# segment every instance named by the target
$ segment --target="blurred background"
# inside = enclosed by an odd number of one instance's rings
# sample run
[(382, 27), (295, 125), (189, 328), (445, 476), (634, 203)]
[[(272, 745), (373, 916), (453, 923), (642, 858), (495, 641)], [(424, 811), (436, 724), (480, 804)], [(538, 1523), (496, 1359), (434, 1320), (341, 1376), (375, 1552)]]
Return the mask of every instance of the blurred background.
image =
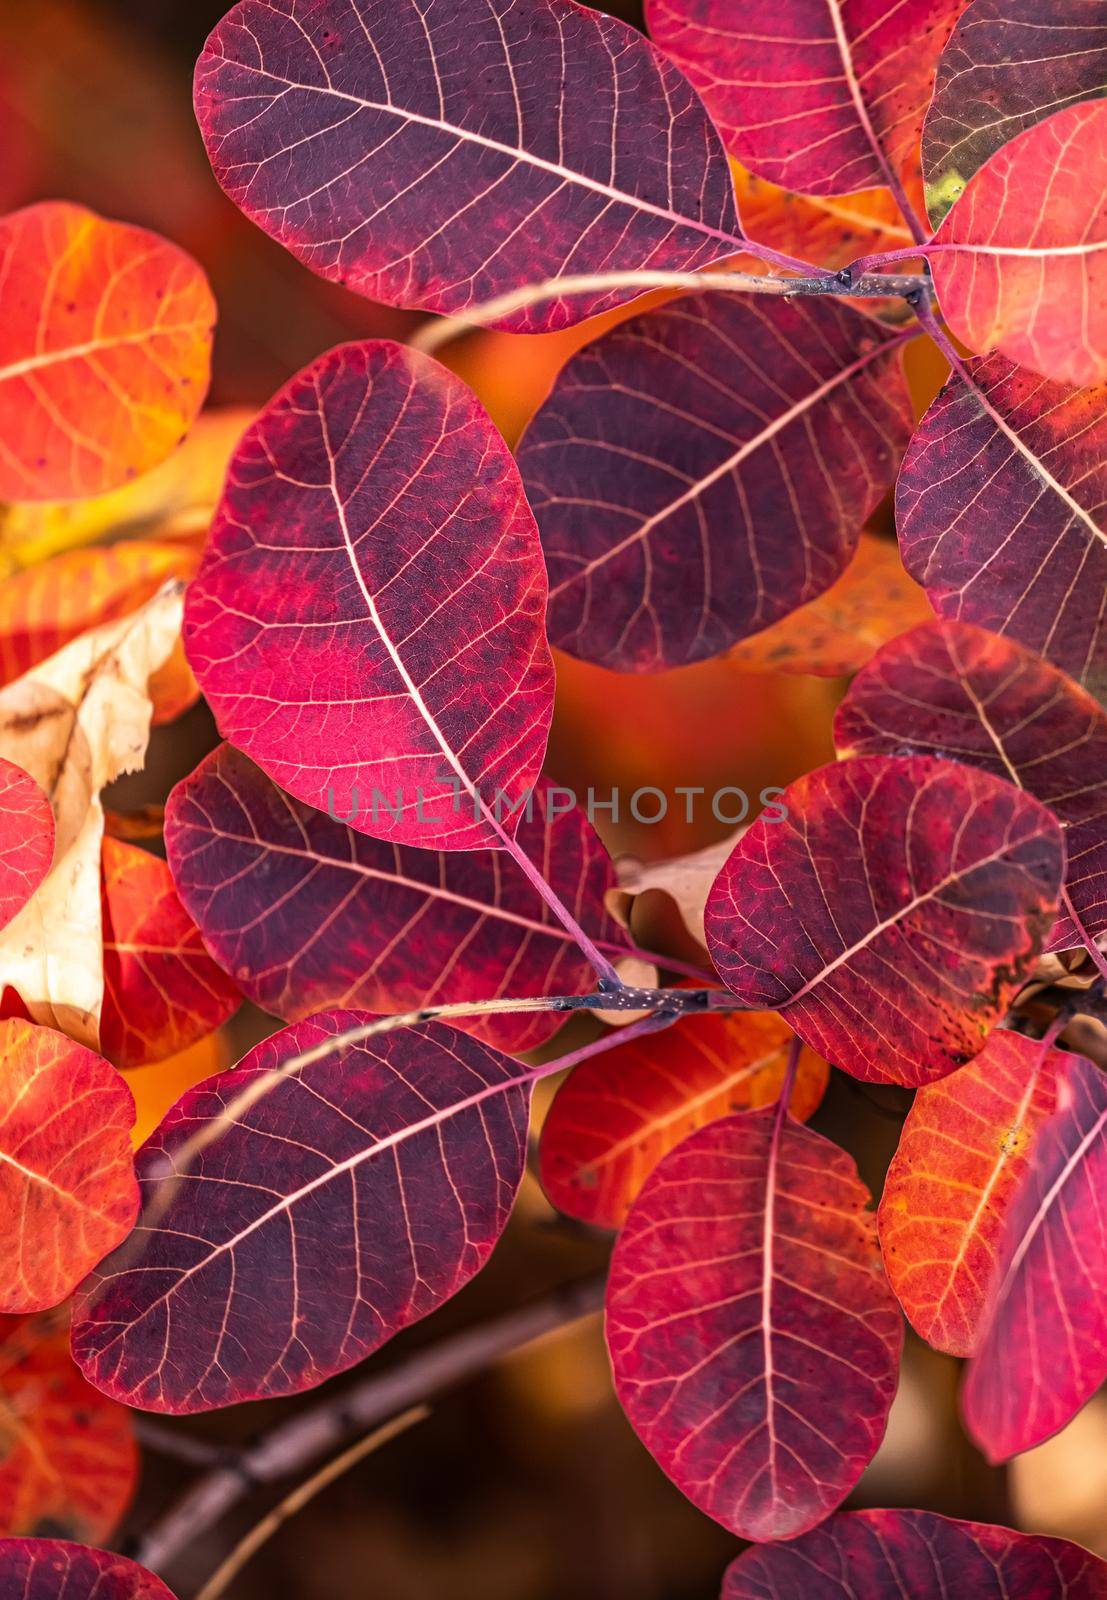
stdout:
[[(446, 1593), (468, 1600), (710, 1600), (738, 1544), (689, 1505), (654, 1466), (613, 1403), (598, 1318), (533, 1347), (434, 1402), (430, 1417), (343, 1478), (268, 1545), (231, 1586), (236, 1600), (428, 1600)], [(70, 199), (156, 230), (190, 250), (209, 273), (220, 309), (211, 403), (242, 408), (241, 421), (299, 367), (336, 342), (370, 336), (403, 337), (418, 319), (368, 303), (315, 277), (245, 220), (213, 182), (191, 112), (191, 67), (207, 32), (225, 9), (222, 0), (4, 0), (0, 10), (0, 212), (39, 199)], [(554, 781), (584, 789), (734, 785), (756, 795), (832, 758), (830, 723), (841, 680), (751, 673), (731, 659), (651, 678), (624, 678), (559, 657), (558, 708), (547, 768)], [(910, 1340), (887, 1440), (850, 1504), (909, 1505), (1075, 1537), (1107, 1554), (1107, 1401), (1101, 1396), (1061, 1435), (1003, 1472), (988, 1468), (962, 1435), (954, 1408), (959, 1364)], [(608, 1241), (557, 1218), (530, 1177), (514, 1220), (490, 1267), (456, 1300), (374, 1358), (380, 1371), (422, 1347), (603, 1266)], [(587, 327), (536, 339), (477, 332), (449, 346), (442, 357), (476, 389), (510, 442), (515, 439), (569, 352), (595, 332)], [(814, 1125), (852, 1150), (869, 1185), (878, 1191), (909, 1097), (836, 1077)], [(224, 1036), (173, 1062), (132, 1073), (144, 1132), (186, 1086), (237, 1055), (275, 1024), (247, 1007)], [(203, 707), (155, 734), (147, 772), (118, 786), (107, 801), (124, 811), (159, 802), (216, 740)], [(651, 861), (705, 847), (727, 832), (706, 807), (691, 825), (675, 796), (664, 824), (599, 823), (610, 849)], [(138, 1499), (117, 1543), (125, 1549), (184, 1488), (192, 1468), (148, 1449)], [(193, 1547), (169, 1577), (186, 1600), (267, 1504), (261, 1496)], [(236, 1443), (301, 1402), (238, 1409), (169, 1426), (206, 1439)], [(639, 941), (687, 954), (671, 903), (654, 893), (636, 907)], [(938, 358), (912, 350), (910, 375), (920, 411), (944, 376)], [(873, 523), (877, 535), (892, 537), (890, 506)], [(636, 5), (607, 7), (637, 25)]]

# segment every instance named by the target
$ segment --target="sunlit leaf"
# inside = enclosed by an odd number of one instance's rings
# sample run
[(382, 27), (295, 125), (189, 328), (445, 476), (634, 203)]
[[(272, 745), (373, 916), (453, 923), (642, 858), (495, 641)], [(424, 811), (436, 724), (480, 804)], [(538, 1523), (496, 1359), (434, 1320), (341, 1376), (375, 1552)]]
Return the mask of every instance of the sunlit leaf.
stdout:
[(491, 808), (500, 790), (515, 804), (539, 774), (552, 708), (553, 672), (544, 630), (546, 578), (537, 532), (513, 460), (472, 393), (436, 363), (388, 341), (341, 345), (291, 380), (249, 429), (237, 451), (199, 574), (188, 590), (185, 635), (189, 658), (223, 733), (293, 795), (318, 809), (336, 811), (361, 832), (427, 848), (471, 849), (499, 842), (487, 819), (474, 817), (473, 787)]
[(1011, 1600), (1103, 1600), (1107, 1595), (1107, 1564), (1076, 1544), (1062, 1539), (1021, 1533), (1004, 1527), (952, 1519), (918, 1510), (870, 1510), (838, 1514), (797, 1541), (745, 1551), (728, 1569), (720, 1600), (857, 1600)]
[(964, 623), (934, 622), (904, 635), (882, 649), (853, 683), (835, 718), (835, 742), (842, 755), (881, 755), (911, 750), (965, 761), (1007, 779), (1050, 807), (1065, 831), (1066, 867), (1063, 911), (1043, 948), (1057, 951), (1082, 943), (1082, 934), (1070, 917), (1070, 908), (1093, 937), (1107, 930), (1107, 713), (1066, 675), (1017, 644)]
[(927, 181), (927, 210), (936, 225), (976, 171), (996, 151), (1023, 130), (1066, 105), (1107, 93), (1107, 19), (1093, 0), (1050, 0), (1047, 7), (1038, 0), (973, 0), (961, 16), (939, 60), (934, 97), (923, 128), (923, 160)]
[(0, 1020), (0, 1215), (20, 1221), (0, 1232), (0, 1311), (22, 1313), (59, 1305), (88, 1271), (128, 1234), (139, 1204), (128, 1135), (135, 1116), (132, 1096), (121, 1077), (103, 1058), (62, 1035), (18, 1019)]
[(36, 891), (49, 870), (54, 852), (55, 834), (53, 814), (47, 796), (31, 776), (20, 767), (0, 757), (0, 928), (8, 923)]
[(207, 387), (215, 306), (203, 272), (182, 250), (146, 230), (104, 220), (81, 206), (48, 201), (0, 218), (0, 501), (76, 498), (102, 493), (158, 464), (178, 444), (199, 411)]
[(60, 1540), (46, 1539), (0, 1539), (0, 1591), (22, 1600), (175, 1600), (172, 1594), (159, 1579), (135, 1563), (119, 1555)]
[[(734, 160), (732, 167), (743, 232), (750, 238), (790, 256), (836, 271), (865, 254), (904, 248), (912, 243), (910, 232), (891, 193), (883, 187), (840, 196), (812, 196), (795, 193), (754, 175)], [(753, 255), (737, 258), (735, 264), (748, 271), (769, 270)]]
[(960, 10), (961, 0), (799, 0), (747, 0), (739, 7), (730, 0), (646, 0), (649, 33), (686, 74), (701, 93), (731, 152), (754, 173), (786, 188), (810, 195), (839, 195), (888, 183), (889, 172), (898, 177), (916, 148), (921, 119), (931, 96), (937, 59)]
[[(791, 1030), (773, 1013), (689, 1016), (664, 1032), (626, 1042), (574, 1068), (557, 1093), (543, 1126), (540, 1154), (540, 1179), (551, 1202), (566, 1214), (598, 1226), (619, 1227), (647, 1178), (667, 1152), (693, 1131), (727, 1114), (775, 1103), (782, 1084)], [(790, 1101), (792, 1115), (805, 1121), (817, 1107), (827, 1086), (827, 1065), (805, 1049)]]
[(891, 484), (912, 423), (899, 352), (908, 335), (846, 307), (721, 295), (678, 299), (615, 328), (572, 358), (524, 436), (517, 455), (550, 568), (550, 640), (576, 656), (622, 671), (654, 671), (711, 657), (817, 596), (839, 577), (852, 555), (863, 523)]
[(1107, 1379), (1107, 1314), (1102, 1286), (1107, 1282), (1107, 1075), (1087, 1061), (1073, 1056), (1057, 1070), (1056, 1113), (1034, 1142), (1028, 1174), (1010, 1211), (992, 1291), (991, 1310), (962, 1394), (962, 1410), (969, 1433), (991, 1461), (1000, 1461), (1035, 1445), (1058, 1431)]
[(221, 490), (231, 451), (255, 413), (245, 407), (220, 407), (204, 410), (179, 448), (159, 466), (118, 489), (84, 500), (40, 503), (27, 502), (0, 509), (0, 568), (33, 566), (63, 552), (109, 537), (145, 538), (155, 542), (191, 542), (205, 534)]
[(195, 569), (199, 555), (187, 545), (140, 540), (111, 546), (90, 548), (66, 553), (4, 579), (0, 587), (0, 683), (6, 683), (38, 664), (85, 630), (119, 619), (153, 596), (168, 579), (188, 580)]
[(888, 1278), (913, 1326), (931, 1345), (956, 1355), (970, 1355), (980, 1338), (998, 1249), (1016, 1190), (1027, 1172), (1032, 1146), (1055, 1107), (1056, 1066), (1066, 1060), (1064, 1054), (1007, 1030), (996, 1029), (974, 1061), (947, 1078), (918, 1091), (886, 1178), (877, 1218)]
[(880, 1443), (896, 1384), (903, 1324), (883, 1272), (867, 1195), (849, 1155), (771, 1108), (724, 1118), (700, 1129), (667, 1155), (645, 1184), (615, 1246), (608, 1289), (607, 1336), (619, 1398), (640, 1439), (691, 1501), (743, 1538), (793, 1537), (822, 1520), (848, 1493)]
[(825, 1059), (857, 1077), (917, 1086), (943, 1076), (975, 1056), (1030, 970), (1053, 921), (1064, 862), (1064, 842), (1058, 823), (1039, 802), (986, 772), (929, 757), (860, 757), (817, 769), (784, 791), (785, 820), (758, 819), (745, 833), (714, 884), (705, 912), (709, 948), (724, 982), (750, 1007), (782, 1010), (793, 1029)]
[[(531, 1070), (440, 1022), (342, 1045), (337, 1036), (371, 1020), (366, 1012), (335, 1011), (294, 1025), (261, 1043), (239, 1065), (186, 1093), (140, 1153), (137, 1164), (147, 1220), (82, 1291), (74, 1318), (74, 1354), (87, 1377), (107, 1394), (148, 1410), (190, 1412), (307, 1389), (354, 1364), (455, 1293), (484, 1265), (507, 1220), (524, 1165)], [(215, 1131), (215, 1137), (188, 1156), (189, 1140)]]
[(40, 782), (51, 798), (56, 824), (54, 866), (32, 898), (0, 934), (0, 971), (36, 1020), (58, 1026), (91, 1045), (98, 1045), (98, 1023), (103, 991), (100, 865), (103, 816), (100, 793), (109, 782), (143, 764), (150, 726), (149, 680), (178, 639), (182, 604), (179, 587), (168, 586), (132, 615), (86, 633), (0, 691), (0, 756), (14, 760)]
[(1107, 380), (1107, 216), (1101, 200), (1107, 185), (1107, 100), (1076, 103), (1031, 126), (996, 152), (974, 176), (939, 228), (929, 258), (943, 313), (955, 335), (976, 352), (999, 351), (1010, 359), (1059, 382), (1081, 385)]
[(134, 1489), (139, 1462), (129, 1413), (88, 1384), (73, 1364), (66, 1327), (45, 1318), (0, 1321), (0, 1529), (5, 1535), (28, 1536), (47, 1534), (97, 1543), (111, 1537), (127, 1509)]
[[(371, 839), (286, 794), (238, 751), (223, 745), (173, 791), (166, 812), (166, 846), (177, 889), (210, 950), (256, 1004), (291, 1022), (338, 1003), (389, 1012), (478, 998), (591, 992), (595, 974), (574, 943), (515, 864), (494, 852), (433, 852)], [(626, 945), (603, 900), (614, 881), (614, 868), (594, 830), (576, 807), (550, 818), (551, 790), (541, 784), (530, 817), (519, 824), (517, 839), (593, 937), (614, 948)], [(564, 1019), (553, 1012), (468, 1019), (466, 1029), (508, 1051), (530, 1050), (551, 1037)]]
[(172, 1056), (220, 1026), (236, 1010), (240, 997), (238, 989), (206, 951), (200, 932), (177, 896), (168, 865), (142, 849), (105, 836), (102, 849), (102, 894), (104, 993), (100, 1027), (101, 1049), (119, 1067), (136, 1067)]
[[(198, 61), (195, 96), (197, 115), (217, 179), (243, 211), (316, 271), (385, 303), (454, 312), (525, 283), (563, 274), (645, 268), (694, 268), (733, 251), (737, 219), (727, 162), (717, 134), (682, 75), (625, 23), (584, 7), (542, 0), (444, 0), (430, 12), (384, 8), (359, 0), (241, 0), (212, 32)], [(532, 331), (567, 325), (599, 307), (599, 297), (548, 301), (512, 324)]]
[(1102, 699), (1107, 696), (1107, 629), (1100, 600), (1107, 583), (1107, 384), (1079, 389), (1048, 381), (995, 355), (968, 362), (974, 389), (954, 377), (925, 414), (909, 446), (896, 487), (896, 518), (905, 567), (924, 587), (938, 614), (968, 621), (1011, 636), (1052, 661)]
[(923, 590), (907, 575), (894, 542), (863, 532), (852, 560), (840, 578), (820, 596), (758, 634), (733, 646), (727, 658), (749, 671), (841, 676), (857, 673), (881, 646), (908, 628), (924, 621), (933, 614)]

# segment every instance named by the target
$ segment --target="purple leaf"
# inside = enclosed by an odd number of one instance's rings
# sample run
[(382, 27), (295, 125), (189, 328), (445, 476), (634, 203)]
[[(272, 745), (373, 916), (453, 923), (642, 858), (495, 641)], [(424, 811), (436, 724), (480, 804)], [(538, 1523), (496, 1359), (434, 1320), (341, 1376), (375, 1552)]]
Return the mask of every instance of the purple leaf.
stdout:
[(427, 848), (471, 849), (503, 842), (484, 812), (474, 817), (473, 787), (494, 812), (498, 790), (516, 804), (539, 776), (552, 709), (553, 670), (545, 635), (546, 576), (536, 527), (510, 453), (470, 390), (436, 363), (388, 341), (373, 341), (337, 347), (292, 379), (246, 432), (233, 457), (201, 567), (187, 594), (185, 636), (189, 659), (223, 733), (296, 798), (352, 818), (358, 831)]
[(946, 1518), (926, 1511), (881, 1509), (838, 1514), (796, 1541), (747, 1550), (728, 1569), (720, 1600), (847, 1600), (1104, 1600), (1107, 1595), (1107, 1563), (1067, 1540), (1025, 1534), (1003, 1527)]
[[(284, 793), (241, 753), (224, 744), (171, 792), (166, 814), (166, 847), (178, 892), (213, 955), (257, 1005), (289, 1022), (338, 1004), (394, 1012), (462, 1000), (591, 991), (594, 974), (573, 940), (514, 863), (500, 852), (433, 852), (371, 839)], [(516, 839), (594, 936), (613, 946), (625, 943), (603, 900), (615, 881), (614, 867), (589, 822), (575, 807), (550, 819), (552, 791), (540, 784), (531, 817), (520, 822)], [(510, 1053), (531, 1049), (549, 1039), (565, 1020), (555, 1012), (469, 1018), (459, 1026)]]
[(532, 1070), (440, 1022), (343, 1044), (340, 1035), (373, 1021), (365, 1012), (333, 1011), (296, 1024), (262, 1042), (237, 1066), (187, 1092), (136, 1158), (144, 1207), (134, 1236), (88, 1280), (74, 1312), (73, 1354), (91, 1382), (114, 1398), (144, 1409), (183, 1414), (307, 1389), (350, 1367), (454, 1294), (484, 1265), (507, 1221), (523, 1173)]
[(912, 413), (899, 353), (906, 335), (846, 306), (705, 295), (684, 297), (615, 328), (572, 358), (523, 438), (517, 458), (545, 548), (551, 588), (551, 641), (577, 656), (621, 671), (656, 671), (714, 656), (822, 593), (846, 569), (864, 522), (890, 486), (910, 431)]
[(0, 1594), (7, 1600), (175, 1600), (159, 1578), (122, 1556), (66, 1541), (37, 1539), (0, 1539)]
[[(196, 66), (195, 109), (217, 179), (238, 206), (315, 271), (384, 303), (455, 313), (527, 283), (561, 275), (632, 269), (694, 269), (735, 251), (739, 226), (728, 165), (718, 135), (691, 86), (671, 63), (625, 23), (565, 0), (439, 0), (432, 6), (369, 0), (241, 0), (212, 31)], [(576, 322), (619, 295), (549, 301), (510, 323), (535, 332)]]
[(955, 375), (920, 421), (904, 461), (896, 490), (896, 518), (905, 567), (924, 587), (937, 613), (1008, 634), (1042, 655), (1101, 698), (1107, 693), (1107, 630), (1101, 596), (1107, 587), (1107, 387), (1077, 389), (1045, 379), (995, 354), (966, 362), (977, 387), (971, 390)]

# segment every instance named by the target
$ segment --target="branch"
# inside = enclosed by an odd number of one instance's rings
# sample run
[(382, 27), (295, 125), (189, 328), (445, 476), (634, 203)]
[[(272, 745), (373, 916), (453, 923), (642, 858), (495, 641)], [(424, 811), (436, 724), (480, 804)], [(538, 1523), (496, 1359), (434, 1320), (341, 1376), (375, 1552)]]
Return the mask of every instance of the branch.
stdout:
[(572, 275), (547, 280), (496, 297), (471, 308), (463, 317), (443, 318), (429, 322), (410, 341), (413, 348), (430, 354), (473, 328), (495, 323), (518, 311), (556, 299), (623, 289), (680, 289), (734, 293), (753, 293), (782, 297), (814, 295), (859, 298), (908, 297), (919, 292), (929, 280), (918, 274), (851, 274), (848, 269), (845, 273), (826, 273), (813, 276), (780, 277), (733, 271), (675, 272), (645, 270), (588, 275)]
[(492, 1366), (503, 1357), (541, 1337), (595, 1313), (602, 1305), (606, 1273), (561, 1286), (544, 1299), (432, 1345), (393, 1367), (325, 1399), (274, 1428), (234, 1459), (205, 1473), (164, 1516), (153, 1524), (135, 1550), (135, 1559), (154, 1572), (164, 1571), (194, 1542), (258, 1486), (282, 1480), (311, 1467), (348, 1440)]

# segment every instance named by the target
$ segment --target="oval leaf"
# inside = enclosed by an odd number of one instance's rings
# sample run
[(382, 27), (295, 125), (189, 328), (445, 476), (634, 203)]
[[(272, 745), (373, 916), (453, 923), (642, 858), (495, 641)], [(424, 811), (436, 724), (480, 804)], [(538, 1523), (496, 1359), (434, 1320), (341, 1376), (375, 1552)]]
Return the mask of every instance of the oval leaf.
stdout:
[(910, 431), (911, 409), (898, 352), (908, 335), (845, 307), (700, 294), (676, 300), (617, 327), (572, 358), (524, 436), (517, 458), (537, 518), (550, 574), (550, 637), (555, 644), (584, 659), (621, 671), (654, 671), (711, 657), (819, 595), (844, 571), (864, 523), (890, 485)]
[(138, 1454), (129, 1413), (90, 1386), (75, 1367), (69, 1349), (68, 1331), (44, 1319), (13, 1319), (0, 1329), (0, 1526), (10, 1535), (29, 1536), (48, 1532), (80, 1541), (104, 1541), (110, 1538), (128, 1508), (136, 1483)]
[(934, 1347), (961, 1356), (970, 1355), (979, 1341), (987, 1313), (988, 1292), (1013, 1199), (1026, 1174), (1035, 1140), (1055, 1108), (1056, 1069), (1068, 1059), (1058, 1050), (1043, 1052), (1039, 1042), (996, 1028), (975, 1060), (940, 1082), (922, 1088), (914, 1099), (888, 1172), (877, 1218), (886, 1269), (899, 1301), (916, 1331)]
[(701, 94), (732, 152), (753, 172), (786, 188), (810, 195), (836, 195), (881, 185), (898, 176), (915, 151), (920, 123), (932, 92), (936, 62), (961, 7), (959, 0), (788, 0), (748, 0), (739, 9), (729, 0), (646, 0), (649, 33), (686, 73)]
[(532, 1070), (439, 1022), (344, 1044), (341, 1036), (373, 1021), (365, 1012), (334, 1010), (265, 1039), (237, 1066), (186, 1092), (138, 1155), (144, 1210), (133, 1239), (83, 1288), (74, 1314), (73, 1353), (90, 1381), (113, 1397), (148, 1410), (183, 1413), (304, 1390), (353, 1365), (457, 1292), (484, 1264), (506, 1223), (523, 1170)]
[(25, 1600), (175, 1600), (172, 1594), (158, 1578), (127, 1558), (78, 1544), (52, 1539), (0, 1539), (0, 1591)]
[[(396, 1013), (432, 1004), (520, 995), (591, 992), (594, 976), (591, 966), (513, 861), (493, 852), (432, 852), (375, 841), (285, 794), (241, 753), (223, 745), (172, 791), (166, 811), (166, 847), (176, 886), (209, 949), (255, 1003), (290, 1022), (337, 1003)], [(625, 943), (603, 902), (615, 882), (614, 868), (598, 837), (578, 808), (556, 814), (556, 792), (542, 783), (518, 830), (518, 842), (593, 936), (615, 951)], [(515, 1054), (552, 1038), (564, 1016), (539, 1012), (465, 1019), (464, 1030)]]
[(909, 749), (964, 761), (1007, 779), (1050, 807), (1065, 831), (1066, 865), (1063, 911), (1046, 942), (1046, 950), (1065, 950), (1107, 930), (1107, 713), (1063, 673), (1015, 643), (964, 623), (934, 622), (904, 635), (882, 649), (852, 684), (835, 717), (835, 744), (843, 755), (881, 755)]
[[(725, 154), (703, 107), (679, 72), (625, 23), (562, 0), (445, 0), (429, 13), (384, 7), (361, 0), (241, 0), (212, 32), (196, 66), (195, 107), (216, 178), (244, 212), (317, 272), (387, 304), (456, 312), (521, 285), (560, 275), (644, 268), (691, 269), (734, 251), (738, 222)], [(605, 301), (597, 296), (551, 301), (511, 321), (515, 328), (537, 331), (577, 322)]]
[(1004, 1527), (952, 1519), (918, 1510), (868, 1510), (838, 1514), (797, 1541), (745, 1551), (728, 1569), (720, 1600), (815, 1600), (951, 1600), (952, 1595), (979, 1600), (1106, 1600), (1107, 1564), (1076, 1544), (1062, 1539), (1020, 1533)]
[(148, 470), (171, 453), (198, 413), (208, 385), (215, 306), (203, 271), (182, 250), (146, 230), (104, 220), (81, 206), (46, 201), (0, 219), (0, 500), (65, 499), (96, 495)]
[(973, 0), (958, 21), (938, 63), (934, 96), (924, 124), (922, 154), (929, 216), (937, 225), (975, 172), (995, 152), (1022, 131), (1069, 104), (1107, 93), (1107, 17), (1089, 0), (1051, 0), (1047, 8), (1038, 0)]
[[(663, 1157), (691, 1132), (727, 1114), (776, 1103), (783, 1080), (791, 1030), (771, 1012), (740, 1015), (690, 1015), (668, 1030), (620, 1044), (597, 1058), (581, 1062), (560, 1086), (544, 1122), (540, 1150), (540, 1178), (549, 1199), (560, 1211), (592, 1225), (619, 1228), (647, 1178)], [(790, 1101), (792, 1115), (804, 1122), (821, 1102), (828, 1076), (826, 1064), (804, 1050)]]
[(141, 848), (106, 837), (102, 849), (102, 910), (104, 949), (104, 996), (100, 1025), (101, 1045), (105, 1054), (120, 1067), (137, 1067), (173, 1056), (220, 1026), (238, 1008), (239, 990), (206, 951), (200, 932), (178, 898), (168, 865)]
[(32, 896), (49, 871), (54, 852), (55, 832), (53, 812), (46, 794), (29, 774), (12, 762), (0, 757), (0, 927), (5, 926)]
[(783, 791), (787, 816), (778, 822), (760, 819), (747, 830), (712, 887), (705, 916), (709, 948), (722, 979), (750, 1008), (786, 1009), (786, 1021), (824, 1058), (859, 1078), (918, 1086), (948, 1073), (976, 1055), (1032, 966), (1053, 920), (1064, 861), (1063, 837), (1056, 821), (1040, 803), (987, 773), (931, 758), (862, 757), (817, 769)]
[(744, 1539), (791, 1537), (821, 1521), (848, 1493), (879, 1445), (896, 1385), (903, 1324), (882, 1270), (868, 1197), (849, 1155), (771, 1107), (722, 1119), (700, 1129), (667, 1155), (647, 1181), (614, 1248), (607, 1298), (607, 1335), (618, 1396), (642, 1442), (692, 1502)]
[(1054, 663), (1100, 698), (1107, 698), (1107, 628), (1100, 599), (1107, 583), (1107, 385), (1078, 389), (1045, 380), (997, 355), (968, 361), (973, 389), (954, 377), (924, 415), (907, 451), (896, 488), (896, 519), (905, 567), (924, 587), (938, 614), (971, 622), (1015, 638)]
[(1056, 1113), (1036, 1139), (1027, 1177), (1011, 1210), (992, 1287), (990, 1315), (962, 1393), (962, 1410), (968, 1431), (991, 1462), (1001, 1461), (1038, 1444), (1062, 1428), (1107, 1378), (1107, 1315), (1102, 1288), (1107, 1281), (1107, 1076), (1089, 1062), (1073, 1057), (1057, 1072)]
[(0, 1213), (21, 1220), (18, 1228), (5, 1230), (0, 1261), (0, 1311), (17, 1313), (49, 1308), (63, 1301), (82, 1277), (129, 1233), (137, 1211), (138, 1197), (129, 1138), (135, 1115), (133, 1096), (119, 1074), (100, 1056), (60, 1034), (17, 1018), (0, 1021)]
[(1101, 200), (1107, 185), (1107, 100), (1074, 104), (1026, 130), (996, 152), (973, 177), (937, 232), (928, 254), (943, 313), (953, 332), (974, 351), (998, 350), (1010, 359), (1059, 382), (1083, 385), (1107, 380), (1107, 214)]
[(246, 433), (235, 454), (199, 574), (187, 592), (185, 630), (189, 659), (223, 733), (297, 798), (346, 818), (359, 832), (427, 848), (474, 849), (503, 842), (488, 821), (474, 817), (473, 789), (490, 809), (501, 791), (517, 804), (539, 775), (552, 709), (553, 669), (543, 627), (548, 586), (537, 531), (510, 454), (470, 390), (436, 363), (389, 341), (339, 346), (293, 378)]

